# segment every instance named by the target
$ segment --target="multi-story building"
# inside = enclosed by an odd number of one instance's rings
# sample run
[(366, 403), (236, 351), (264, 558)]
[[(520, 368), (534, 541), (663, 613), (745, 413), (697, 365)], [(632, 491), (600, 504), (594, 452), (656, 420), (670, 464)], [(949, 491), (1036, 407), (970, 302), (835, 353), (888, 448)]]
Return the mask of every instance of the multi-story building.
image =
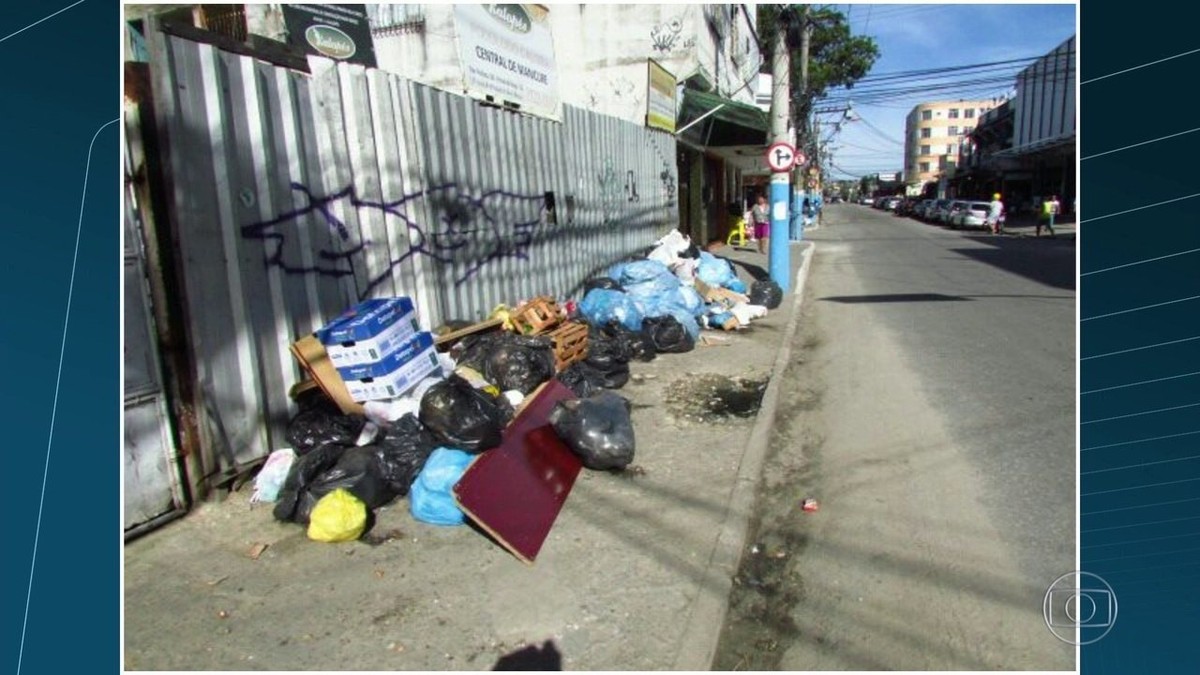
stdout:
[(1071, 37), (1023, 70), (1015, 80), (1015, 97), (984, 117), (963, 148), (961, 168), (954, 180), (953, 190), (964, 196), (985, 196), (997, 192), (1002, 194), (1010, 215), (1034, 215), (1042, 199), (1053, 194), (1058, 195), (1067, 217), (1073, 216), (1075, 197), (1076, 135), (1076, 83), (1075, 38)]
[(975, 127), (980, 117), (1000, 103), (998, 99), (929, 102), (920, 104), (914, 107), (906, 119), (905, 145), (905, 180), (910, 188), (919, 188), (940, 178), (956, 163), (961, 142)]

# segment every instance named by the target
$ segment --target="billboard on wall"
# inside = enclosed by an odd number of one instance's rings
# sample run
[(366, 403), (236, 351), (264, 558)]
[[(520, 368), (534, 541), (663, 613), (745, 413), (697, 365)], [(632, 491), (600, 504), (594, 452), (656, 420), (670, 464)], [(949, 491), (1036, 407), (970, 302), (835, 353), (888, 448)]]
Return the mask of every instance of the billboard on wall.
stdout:
[(548, 8), (538, 5), (506, 4), (456, 4), (454, 10), (455, 24), (466, 92), (473, 97), (487, 99), (499, 104), (515, 104), (520, 110), (557, 119), (559, 102), (553, 42), (550, 29)]
[(652, 59), (648, 59), (648, 65), (649, 69), (646, 126), (667, 131), (673, 133), (676, 127), (677, 106), (676, 102), (677, 88), (676, 77)]
[(372, 68), (377, 66), (365, 4), (325, 5), (312, 4), (298, 5), (284, 4), (281, 8), (288, 35), (288, 43), (311, 55), (324, 56), (337, 60), (360, 64)]

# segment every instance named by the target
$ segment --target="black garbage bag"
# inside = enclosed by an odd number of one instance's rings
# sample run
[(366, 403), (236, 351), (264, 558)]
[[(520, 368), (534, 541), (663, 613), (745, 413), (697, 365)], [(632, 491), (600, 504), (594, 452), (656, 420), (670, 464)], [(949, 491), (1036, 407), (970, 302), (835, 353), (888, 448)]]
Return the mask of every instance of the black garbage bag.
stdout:
[(506, 415), (495, 399), (483, 392), (473, 388), (469, 382), (456, 375), (452, 376), (432, 386), (425, 394), (420, 403), (419, 420), (438, 439), (439, 444), (473, 453), (478, 453), (500, 445), (501, 433), (507, 422)]
[(580, 361), (572, 364), (559, 373), (556, 377), (580, 398), (585, 398), (604, 389), (606, 380), (605, 375), (585, 361)]
[(696, 259), (700, 258), (700, 251), (697, 245), (692, 241), (687, 248), (677, 254), (679, 258)]
[(597, 470), (622, 469), (633, 460), (635, 449), (635, 436), (630, 414), (631, 408), (629, 401), (615, 392), (604, 391), (588, 398), (559, 401), (548, 418), (555, 431), (568, 447), (580, 457), (585, 467)]
[(346, 415), (337, 406), (321, 389), (315, 388), (299, 395), (296, 400), (299, 411), (288, 424), (285, 436), (298, 456), (303, 455), (322, 445), (331, 443), (347, 447), (355, 445), (366, 421), (363, 417)]
[(439, 444), (436, 436), (431, 432), (412, 414), (406, 414), (381, 432), (373, 446), (379, 456), (384, 477), (390, 489), (400, 496), (406, 495), (416, 477), (424, 467), (426, 461)]
[(583, 291), (582, 295), (585, 296), (592, 290), (597, 288), (609, 290), (614, 290), (624, 292), (624, 289), (619, 282), (609, 277), (597, 277), (586, 281), (583, 286)]
[(630, 360), (637, 360), (645, 362), (653, 361), (657, 355), (657, 349), (652, 339), (643, 332), (636, 332), (626, 329), (618, 324), (616, 328), (619, 332), (616, 337), (622, 344), (624, 349), (628, 352)]
[(316, 502), (308, 492), (313, 481), (321, 474), (335, 465), (342, 454), (349, 449), (345, 446), (329, 443), (320, 446), (303, 455), (298, 455), (291, 467), (277, 498), (273, 511), (274, 518), (281, 521), (307, 524), (309, 514)]
[(540, 336), (523, 336), (504, 331), (477, 337), (466, 344), (457, 364), (472, 368), (481, 374), (484, 378), (504, 391), (514, 390), (527, 394), (555, 375), (555, 362), (553, 345), (549, 338)]
[[(320, 498), (339, 488), (344, 488), (364, 503), (369, 510), (375, 509), (392, 501), (398, 496), (397, 492), (391, 489), (385, 475), (385, 469), (377, 447), (370, 445), (345, 449), (334, 465), (317, 476), (310, 484), (307, 491), (312, 497), (312, 506), (316, 505)], [(305, 499), (301, 498), (301, 507)]]
[(777, 308), (782, 303), (782, 290), (778, 283), (768, 279), (764, 279), (752, 283), (750, 295), (749, 293), (750, 304), (764, 306), (772, 310)]
[(648, 337), (658, 352), (663, 353), (685, 353), (695, 348), (694, 340), (681, 323), (674, 316), (667, 315), (660, 317), (646, 318), (643, 322), (643, 334)]
[(628, 363), (631, 357), (629, 345), (611, 332), (615, 330), (611, 326), (593, 327), (589, 330), (588, 354), (584, 362), (602, 375), (604, 388), (622, 388), (627, 382), (630, 374)]

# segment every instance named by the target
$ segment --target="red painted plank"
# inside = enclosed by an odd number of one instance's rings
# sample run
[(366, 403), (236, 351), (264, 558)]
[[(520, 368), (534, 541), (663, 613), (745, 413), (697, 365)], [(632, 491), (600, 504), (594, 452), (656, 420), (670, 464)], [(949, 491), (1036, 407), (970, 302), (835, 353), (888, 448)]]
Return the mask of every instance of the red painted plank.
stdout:
[(576, 398), (574, 392), (553, 378), (521, 412), (505, 431), (501, 445), (484, 453), (470, 465), (454, 488), (455, 497), (464, 512), (506, 548), (524, 562), (533, 563), (571, 490), (582, 465), (580, 460), (559, 438), (548, 422), (549, 415), (558, 401)]

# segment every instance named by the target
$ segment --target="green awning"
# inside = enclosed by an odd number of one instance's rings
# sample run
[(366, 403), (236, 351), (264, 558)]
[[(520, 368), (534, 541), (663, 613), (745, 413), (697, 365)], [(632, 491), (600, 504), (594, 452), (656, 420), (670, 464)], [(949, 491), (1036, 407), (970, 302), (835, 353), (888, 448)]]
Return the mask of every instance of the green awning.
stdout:
[[(701, 120), (680, 134), (683, 139), (704, 147), (717, 147), (766, 145), (768, 138), (768, 115), (757, 107), (699, 91), (684, 89), (683, 102), (676, 125), (678, 130), (697, 120)], [(708, 117), (703, 115), (715, 109)]]

